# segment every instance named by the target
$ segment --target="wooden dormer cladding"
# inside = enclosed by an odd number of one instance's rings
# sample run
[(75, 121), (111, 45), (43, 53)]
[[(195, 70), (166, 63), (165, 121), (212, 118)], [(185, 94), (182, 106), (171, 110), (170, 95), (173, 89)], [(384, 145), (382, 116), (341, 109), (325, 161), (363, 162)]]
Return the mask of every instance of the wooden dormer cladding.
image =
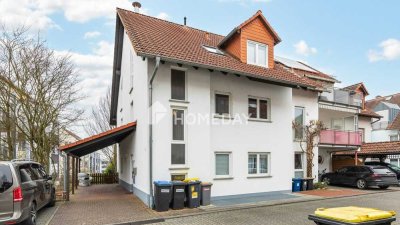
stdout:
[(258, 12), (239, 26), (234, 29), (230, 34), (223, 39), (219, 45), (219, 47), (238, 59), (247, 64), (247, 42), (251, 41), (267, 45), (268, 49), (268, 68), (274, 68), (274, 46), (280, 42), (281, 40), (277, 34), (270, 25), (263, 15), (261, 11)]

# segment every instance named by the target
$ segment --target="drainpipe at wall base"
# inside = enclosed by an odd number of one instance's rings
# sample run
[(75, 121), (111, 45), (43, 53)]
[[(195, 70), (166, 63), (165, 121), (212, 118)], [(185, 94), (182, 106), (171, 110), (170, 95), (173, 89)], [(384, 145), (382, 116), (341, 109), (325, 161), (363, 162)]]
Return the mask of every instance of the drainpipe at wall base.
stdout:
[(152, 164), (153, 163), (152, 156), (152, 142), (153, 144), (152, 138), (153, 140), (152, 133), (152, 106), (152, 101), (153, 81), (157, 73), (159, 67), (160, 61), (160, 57), (157, 56), (155, 59), (156, 60), (155, 67), (149, 82), (149, 180), (150, 192), (150, 196), (148, 204), (151, 209), (153, 205), (153, 178), (152, 169), (153, 171)]

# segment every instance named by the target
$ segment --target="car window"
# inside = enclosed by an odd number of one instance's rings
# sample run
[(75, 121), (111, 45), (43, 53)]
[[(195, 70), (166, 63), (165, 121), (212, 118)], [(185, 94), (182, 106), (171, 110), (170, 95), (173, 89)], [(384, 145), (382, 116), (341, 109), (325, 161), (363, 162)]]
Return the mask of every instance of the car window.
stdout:
[(9, 166), (7, 165), (0, 165), (0, 193), (2, 193), (9, 189), (13, 184), (12, 172), (11, 171)]
[(348, 167), (347, 172), (352, 173), (359, 172), (358, 168), (356, 167)]
[(390, 164), (389, 163), (388, 167), (397, 172), (400, 172), (400, 167)]
[(44, 168), (42, 167), (44, 166), (39, 166), (39, 168), (38, 169), (44, 179), (45, 178), (48, 176)]
[(22, 183), (32, 181), (33, 179), (33, 172), (28, 164), (26, 165), (21, 165), (19, 168), (21, 180)]
[(36, 180), (43, 179), (43, 176), (39, 170), (39, 165), (35, 164), (32, 164), (31, 167), (34, 175), (33, 180)]
[(357, 172), (362, 173), (368, 173), (371, 171), (366, 167), (357, 167)]
[(380, 168), (373, 168), (373, 171), (378, 174), (383, 174), (392, 173), (389, 169), (382, 167), (378, 167)]
[(338, 170), (339, 173), (343, 173), (347, 172), (348, 168), (346, 167), (342, 168)]

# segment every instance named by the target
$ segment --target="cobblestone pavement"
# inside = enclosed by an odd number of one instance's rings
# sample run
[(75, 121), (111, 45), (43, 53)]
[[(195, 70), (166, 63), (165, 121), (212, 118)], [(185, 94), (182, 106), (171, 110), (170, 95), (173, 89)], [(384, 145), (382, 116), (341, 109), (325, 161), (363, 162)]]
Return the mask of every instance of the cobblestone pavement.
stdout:
[(61, 202), (57, 202), (55, 206), (53, 207), (45, 207), (40, 210), (39, 210), (38, 214), (37, 225), (47, 225), (48, 223), (51, 219), (54, 214), (58, 209), (61, 204), (62, 204)]
[[(243, 224), (284, 225), (312, 225), (313, 223), (307, 219), (308, 215), (313, 213), (315, 209), (323, 207), (327, 208), (331, 207), (350, 206), (356, 206), (377, 208), (385, 210), (394, 210), (400, 213), (400, 191), (394, 191), (390, 192), (383, 192), (372, 194), (343, 198), (329, 199), (298, 203), (294, 203), (283, 205), (269, 206), (256, 208), (235, 210), (192, 216), (171, 219), (167, 219), (164, 223), (159, 223), (159, 225), (186, 224), (196, 225), (211, 224), (220, 224), (239, 225)], [(399, 220), (392, 224), (400, 225), (400, 217)]]
[(110, 185), (93, 185), (89, 187), (79, 187), (75, 195), (71, 195), (70, 201), (60, 205), (60, 206), (50, 223), (50, 225), (92, 225), (109, 224), (129, 222), (153, 219), (158, 217), (137, 198), (130, 193), (126, 192), (123, 188), (117, 185), (112, 184)]

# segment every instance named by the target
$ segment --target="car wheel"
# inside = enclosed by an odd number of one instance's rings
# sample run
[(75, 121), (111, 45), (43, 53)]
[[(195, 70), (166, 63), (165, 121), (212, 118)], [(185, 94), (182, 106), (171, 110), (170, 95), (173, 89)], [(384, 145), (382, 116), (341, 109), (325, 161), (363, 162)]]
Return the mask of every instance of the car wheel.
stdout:
[(388, 189), (390, 187), (386, 185), (384, 186), (379, 186), (380, 189)]
[(328, 177), (324, 177), (322, 180), (322, 182), (323, 182), (328, 185), (330, 184), (330, 179)]
[(30, 210), (28, 219), (23, 223), (26, 225), (36, 225), (37, 215), (37, 207), (35, 203), (33, 202), (31, 207)]
[(356, 184), (358, 189), (366, 189), (367, 187), (367, 183), (364, 179), (361, 179), (357, 180)]
[(56, 202), (55, 191), (56, 190), (53, 190), (51, 196), (51, 198), (48, 204), (46, 205), (49, 207), (54, 207)]

